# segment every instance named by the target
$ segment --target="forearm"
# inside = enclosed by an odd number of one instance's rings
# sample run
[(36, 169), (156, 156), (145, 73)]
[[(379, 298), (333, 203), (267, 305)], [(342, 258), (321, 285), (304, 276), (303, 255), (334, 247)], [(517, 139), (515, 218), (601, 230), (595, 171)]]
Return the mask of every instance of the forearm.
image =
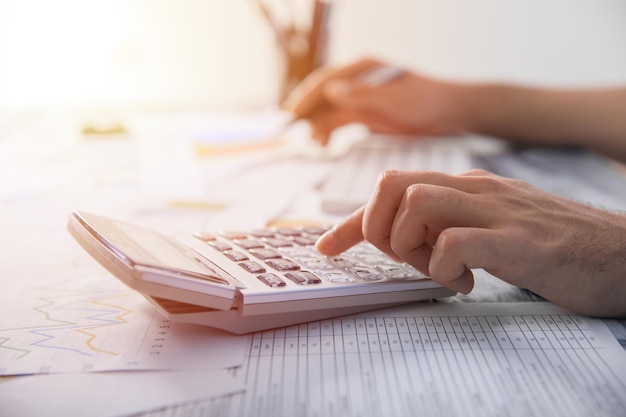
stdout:
[(626, 88), (608, 90), (562, 90), (519, 87), (501, 84), (479, 84), (477, 85), (460, 85), (458, 89), (459, 115), (466, 130), (511, 140), (518, 143), (539, 145), (578, 146), (585, 147), (619, 160), (626, 161)]

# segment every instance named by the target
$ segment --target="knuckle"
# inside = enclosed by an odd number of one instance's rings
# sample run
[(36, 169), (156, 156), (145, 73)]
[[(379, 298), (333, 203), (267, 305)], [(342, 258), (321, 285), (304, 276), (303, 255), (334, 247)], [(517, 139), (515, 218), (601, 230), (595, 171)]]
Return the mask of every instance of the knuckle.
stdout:
[(421, 203), (425, 201), (429, 201), (431, 198), (431, 187), (426, 186), (423, 184), (412, 184), (406, 189), (404, 198), (410, 206)]
[(487, 190), (491, 192), (497, 193), (501, 193), (505, 191), (507, 187), (506, 183), (504, 178), (491, 176), (482, 176), (477, 179), (482, 189)]
[(397, 183), (402, 176), (402, 171), (398, 170), (386, 170), (381, 172), (378, 176), (376, 184), (376, 190), (382, 191), (387, 189)]
[(395, 182), (402, 174), (402, 171), (395, 169), (389, 169), (391, 170), (386, 170), (382, 171), (379, 175), (378, 180), (381, 183), (383, 183), (391, 181)]
[[(524, 189), (530, 187), (530, 184), (522, 180), (512, 178), (502, 177), (495, 175), (483, 170), (472, 170), (465, 174), (475, 176), (475, 179), (484, 189), (496, 192), (503, 192), (509, 189)], [(487, 174), (482, 176), (481, 171)]]
[(465, 177), (472, 177), (472, 181), (476, 184), (480, 186), (481, 189), (498, 193), (500, 193), (512, 188), (525, 188), (529, 184), (521, 180), (499, 176), (483, 169), (473, 169), (459, 175)]
[(403, 198), (407, 208), (412, 210), (416, 209), (423, 210), (426, 212), (431, 212), (438, 207), (446, 207), (450, 209), (456, 207), (459, 203), (453, 192), (452, 192), (446, 187), (433, 186), (429, 184), (418, 183), (416, 184), (412, 184), (406, 188)]
[(517, 179), (511, 179), (509, 180), (512, 186), (519, 189), (523, 189), (523, 190), (532, 188), (532, 185), (529, 183), (525, 181)]
[(464, 243), (462, 238), (458, 230), (454, 229), (444, 229), (440, 234), (437, 240), (436, 245), (437, 249), (443, 256), (447, 256), (456, 252), (458, 248), (463, 247)]
[(464, 176), (489, 176), (493, 175), (492, 173), (484, 169), (479, 168), (475, 168), (464, 172), (459, 175)]

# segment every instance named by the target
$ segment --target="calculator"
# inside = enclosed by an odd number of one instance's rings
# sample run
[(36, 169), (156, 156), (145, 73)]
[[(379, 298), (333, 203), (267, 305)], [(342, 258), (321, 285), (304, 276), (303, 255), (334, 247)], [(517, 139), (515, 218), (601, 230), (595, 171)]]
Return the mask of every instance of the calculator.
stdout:
[(322, 256), (315, 248), (315, 242), (328, 227), (299, 227), (191, 233), (187, 236), (169, 236), (125, 222), (85, 212), (73, 211), (67, 223), (68, 231), (87, 252), (113, 275), (146, 298), (170, 321), (200, 324), (240, 334), (324, 319), (418, 301), (449, 296), (455, 293), (436, 283), (407, 264), (396, 262), (367, 242), (362, 242), (339, 256)]

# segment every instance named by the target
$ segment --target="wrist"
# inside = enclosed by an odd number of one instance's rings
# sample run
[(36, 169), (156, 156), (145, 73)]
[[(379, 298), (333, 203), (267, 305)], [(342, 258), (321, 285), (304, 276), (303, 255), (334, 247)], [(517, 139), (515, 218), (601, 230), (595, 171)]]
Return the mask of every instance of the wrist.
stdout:
[(497, 114), (497, 109), (495, 104), (500, 101), (496, 98), (500, 93), (497, 86), (484, 84), (456, 83), (450, 86), (453, 113), (450, 117), (461, 132), (467, 132), (488, 134), (490, 130), (491, 119)]

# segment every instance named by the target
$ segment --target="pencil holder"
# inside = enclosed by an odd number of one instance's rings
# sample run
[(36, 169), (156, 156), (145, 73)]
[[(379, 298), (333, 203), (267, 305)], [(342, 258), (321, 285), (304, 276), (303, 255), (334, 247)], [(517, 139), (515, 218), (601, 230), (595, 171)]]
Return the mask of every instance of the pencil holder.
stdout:
[(326, 56), (328, 37), (328, 24), (331, 4), (329, 0), (313, 0), (310, 15), (305, 19), (311, 23), (306, 27), (300, 27), (295, 23), (300, 20), (291, 6), (287, 19), (284, 15), (285, 10), (273, 10), (262, 0), (258, 0), (257, 5), (267, 23), (273, 32), (280, 58), (283, 62), (281, 78), (279, 85), (278, 99), (281, 104), (297, 85), (313, 71), (326, 63)]

